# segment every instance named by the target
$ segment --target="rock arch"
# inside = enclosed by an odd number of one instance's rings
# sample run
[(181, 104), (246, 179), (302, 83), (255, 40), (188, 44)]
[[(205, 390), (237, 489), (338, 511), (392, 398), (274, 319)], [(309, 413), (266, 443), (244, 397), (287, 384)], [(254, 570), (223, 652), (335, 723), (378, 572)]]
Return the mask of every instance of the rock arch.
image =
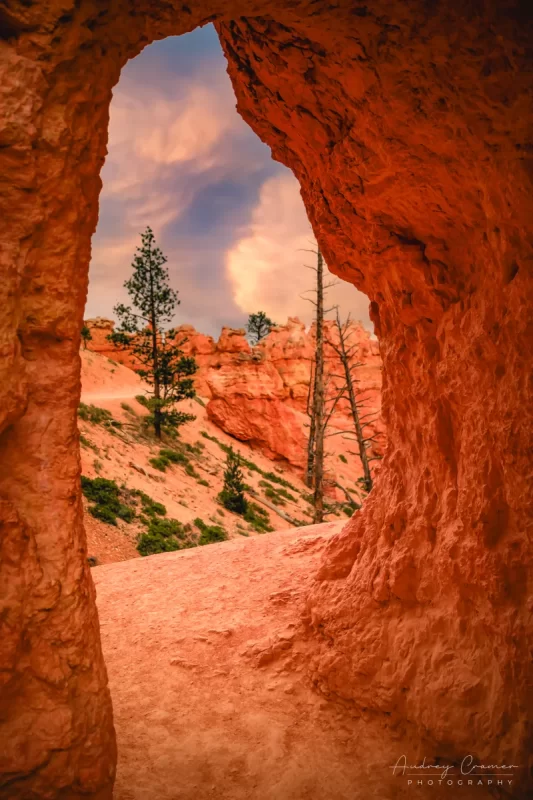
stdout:
[(463, 749), (524, 764), (527, 667), (525, 601), (527, 592), (526, 495), (530, 344), (527, 301), (531, 299), (531, 130), (530, 15), (521, 0), (497, 7), (488, 0), (442, 2), (283, 0), (212, 0), (208, 3), (140, 0), (49, 0), (35, 4), (10, 0), (0, 12), (2, 234), (0, 459), (2, 539), (0, 568), (2, 683), (2, 797), (110, 797), (115, 763), (114, 735), (91, 579), (86, 566), (78, 478), (76, 409), (79, 393), (79, 335), (86, 293), (91, 234), (95, 227), (111, 91), (125, 62), (149, 42), (214, 20), (227, 56), (241, 114), (298, 178), (313, 227), (332, 269), (368, 294), (385, 364), (384, 406), (390, 444), (381, 479), (365, 509), (331, 545), (309, 605), (309, 630), (315, 644), (314, 674), (323, 691), (386, 714), (399, 726), (411, 723), (443, 752), (457, 754)]

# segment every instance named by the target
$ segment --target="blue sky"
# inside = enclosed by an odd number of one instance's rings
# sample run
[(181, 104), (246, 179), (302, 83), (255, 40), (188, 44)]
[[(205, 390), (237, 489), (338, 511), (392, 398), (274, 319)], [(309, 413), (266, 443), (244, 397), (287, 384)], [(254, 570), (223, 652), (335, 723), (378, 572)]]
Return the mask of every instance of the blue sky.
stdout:
[[(199, 330), (218, 337), (222, 325), (243, 326), (248, 313), (262, 308), (279, 324), (296, 315), (310, 323), (312, 308), (299, 297), (309, 284), (310, 273), (301, 265), (305, 259), (299, 248), (308, 246), (312, 233), (299, 193), (298, 183), (290, 171), (272, 160), (270, 152), (236, 112), (234, 95), (226, 70), (226, 63), (212, 25), (153, 44), (125, 66), (111, 105), (108, 155), (102, 173), (103, 186), (98, 227), (94, 236), (86, 317), (111, 316), (114, 304), (129, 300), (123, 287), (141, 231), (149, 224), (167, 257), (171, 283), (180, 293), (181, 304), (174, 324), (191, 323)], [(368, 324), (368, 299), (344, 283), (337, 291), (344, 310)]]

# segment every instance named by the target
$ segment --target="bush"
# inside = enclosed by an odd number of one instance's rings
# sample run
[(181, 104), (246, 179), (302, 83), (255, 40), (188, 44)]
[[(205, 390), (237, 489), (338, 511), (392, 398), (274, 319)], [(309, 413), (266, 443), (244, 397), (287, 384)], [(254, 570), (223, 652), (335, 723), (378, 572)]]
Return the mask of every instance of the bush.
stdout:
[(201, 477), (194, 467), (191, 463), (187, 463), (185, 467), (185, 470), (186, 474), (199, 480)]
[(92, 424), (99, 424), (113, 432), (113, 428), (122, 428), (122, 423), (113, 419), (112, 413), (105, 409), (97, 407), (91, 404), (80, 403), (78, 409), (78, 416), (83, 420)]
[(121, 403), (121, 408), (129, 414), (134, 416), (138, 416), (134, 410), (128, 403), (124, 402)]
[(159, 454), (161, 458), (167, 459), (170, 462), (174, 464), (180, 464), (184, 465), (189, 463), (187, 456), (182, 453), (172, 449), (161, 449)]
[(274, 529), (270, 524), (270, 518), (268, 512), (255, 503), (248, 503), (247, 509), (244, 515), (244, 519), (248, 522), (255, 531), (261, 533), (273, 531)]
[(259, 470), (264, 478), (272, 482), (280, 485), (297, 493), (298, 489), (293, 486), (290, 482), (272, 472), (266, 472)]
[(92, 449), (95, 453), (99, 454), (99, 448), (95, 445), (86, 437), (82, 434), (80, 434), (80, 438), (79, 436), (81, 446), (82, 446), (88, 449)]
[(228, 535), (223, 526), (214, 524), (212, 525), (207, 525), (201, 518), (196, 518), (194, 521), (195, 526), (200, 530), (201, 535), (198, 544), (202, 546), (212, 543), (224, 541), (228, 539)]
[(162, 472), (165, 472), (167, 467), (170, 466), (170, 462), (168, 458), (160, 456), (148, 459), (152, 467)]
[(178, 541), (172, 538), (167, 539), (161, 535), (147, 532), (140, 537), (137, 547), (138, 552), (143, 556), (146, 556), (159, 553), (175, 551), (181, 549)]
[(163, 519), (154, 517), (149, 520), (148, 527), (148, 531), (140, 537), (137, 547), (138, 552), (143, 556), (165, 552), (176, 551), (185, 547), (195, 546), (190, 542), (185, 542), (185, 531), (183, 526), (178, 520), (172, 519)]
[(343, 511), (347, 517), (351, 517), (356, 511), (360, 509), (360, 505), (353, 503), (355, 504), (347, 504), (343, 506)]
[(108, 524), (115, 526), (117, 525), (117, 515), (107, 506), (100, 505), (96, 505), (89, 508), (89, 512), (96, 518)]
[[(259, 473), (262, 477), (289, 489), (298, 494), (298, 489), (288, 482), (288, 481), (272, 472), (265, 472), (255, 464), (252, 462), (239, 455), (240, 462), (242, 466), (253, 472)], [(209, 440), (214, 442), (227, 454), (231, 451), (233, 452), (232, 448), (222, 443), (215, 437), (210, 435), (205, 431), (201, 431), (200, 435)]]
[(204, 479), (198, 479), (197, 481), (199, 485), (206, 486), (204, 487), (209, 487), (210, 485), (208, 481)]
[(348, 464), (347, 459), (344, 455), (345, 454), (339, 454), (339, 460), (341, 460), (344, 464)]
[(148, 531), (150, 533), (160, 535), (166, 538), (173, 536), (180, 539), (185, 539), (185, 533), (182, 525), (178, 520), (172, 519), (154, 518), (150, 520)]
[(264, 491), (266, 497), (268, 497), (272, 501), (274, 505), (281, 506), (285, 506), (286, 504), (285, 500), (282, 499), (272, 487), (267, 487)]
[(265, 496), (272, 499), (272, 502), (276, 505), (282, 506), (286, 505), (285, 500), (288, 500), (295, 503), (297, 502), (296, 498), (291, 495), (286, 489), (273, 486), (265, 480), (261, 480), (258, 484), (264, 488)]
[(165, 506), (161, 503), (155, 501), (142, 491), (138, 490), (137, 489), (136, 494), (140, 499), (142, 508), (142, 512), (150, 517), (161, 516), (166, 516), (167, 511)]
[(88, 500), (96, 504), (88, 509), (94, 517), (103, 521), (108, 524), (117, 525), (117, 517), (129, 523), (135, 518), (135, 511), (127, 505), (121, 502), (120, 490), (115, 481), (99, 477), (92, 480), (82, 475), (81, 482), (82, 491)]

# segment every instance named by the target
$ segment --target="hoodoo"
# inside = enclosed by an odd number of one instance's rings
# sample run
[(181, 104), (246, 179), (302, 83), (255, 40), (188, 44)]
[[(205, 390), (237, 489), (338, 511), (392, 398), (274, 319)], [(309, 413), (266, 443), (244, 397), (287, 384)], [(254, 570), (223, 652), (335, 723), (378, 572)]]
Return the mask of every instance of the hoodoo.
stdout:
[(310, 678), (331, 703), (342, 702), (375, 714), (436, 755), (458, 761), (468, 752), (486, 763), (520, 764), (512, 792), (525, 797), (530, 629), (527, 624), (530, 507), (527, 503), (530, 466), (527, 444), (531, 431), (531, 129), (531, 12), (525, 2), (390, 0), (345, 1), (215, 0), (180, 2), (69, 0), (30, 3), (11, 0), (0, 9), (2, 121), (0, 125), (1, 239), (0, 369), (1, 596), (0, 793), (3, 798), (111, 798), (116, 758), (112, 711), (83, 529), (76, 411), (80, 392), (80, 332), (84, 311), (91, 237), (96, 225), (111, 94), (124, 64), (152, 41), (215, 21), (242, 116), (298, 178), (314, 233), (331, 270), (367, 293), (383, 362), (383, 413), (387, 428), (387, 451), (376, 485), (363, 510), (329, 541), (320, 571), (309, 593), (300, 636), (307, 636)]

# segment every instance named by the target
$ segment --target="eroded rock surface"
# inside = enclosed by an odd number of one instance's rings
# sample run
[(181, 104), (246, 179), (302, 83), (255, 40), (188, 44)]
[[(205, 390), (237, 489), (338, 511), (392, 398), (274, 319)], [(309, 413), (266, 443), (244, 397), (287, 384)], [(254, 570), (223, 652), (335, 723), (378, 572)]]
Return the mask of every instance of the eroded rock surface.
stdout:
[[(195, 330), (191, 324), (176, 327), (175, 337), (186, 354), (194, 356), (198, 365), (195, 381), (197, 393), (208, 400), (207, 412), (211, 420), (226, 433), (261, 450), (270, 458), (285, 461), (302, 471), (305, 465), (309, 422), (308, 409), (315, 344), (314, 325), (308, 332), (299, 318), (289, 318), (286, 325), (276, 326), (256, 347), (251, 348), (242, 329), (223, 328), (218, 341)], [(364, 435), (369, 438), (368, 453), (370, 457), (383, 455), (385, 441), (384, 428), (380, 414), (381, 396), (381, 361), (378, 343), (360, 323), (352, 321), (345, 331), (346, 346), (350, 353), (349, 363), (353, 366), (354, 389), (364, 423)], [(333, 321), (327, 320), (325, 324), (326, 411), (333, 410), (328, 432), (354, 431), (348, 399), (334, 400), (344, 383), (342, 366), (335, 348), (339, 343), (339, 334)], [(134, 369), (140, 366), (130, 350), (116, 347), (106, 339), (115, 327), (112, 321), (98, 318), (84, 321), (93, 336), (86, 345), (90, 349)], [(355, 443), (345, 437), (330, 440), (327, 447), (333, 457), (328, 460), (330, 491), (334, 491), (339, 455), (344, 452), (348, 466), (345, 471), (354, 480), (362, 474)]]
[(481, 758), (527, 763), (527, 688), (531, 665), (528, 649), (529, 475), (531, 328), (531, 14), (525, 2), (439, 3), (370, 0), (366, 4), (230, 0), (158, 4), (129, 0), (110, 5), (84, 0), (49, 0), (32, 4), (10, 2), (1, 9), (0, 154), (2, 239), (0, 296), (1, 407), (0, 475), (4, 532), (0, 584), (2, 596), (2, 745), (2, 797), (110, 797), (115, 763), (112, 719), (81, 524), (76, 418), (79, 389), (79, 344), (92, 232), (95, 227), (111, 91), (125, 62), (151, 41), (215, 20), (228, 60), (241, 114), (299, 179), (313, 228), (330, 268), (368, 293), (383, 360), (383, 409), (389, 445), (379, 482), (365, 508), (331, 544), (308, 601), (309, 621), (316, 631), (312, 674), (323, 690), (426, 733), (441, 756), (459, 758), (466, 748)]

